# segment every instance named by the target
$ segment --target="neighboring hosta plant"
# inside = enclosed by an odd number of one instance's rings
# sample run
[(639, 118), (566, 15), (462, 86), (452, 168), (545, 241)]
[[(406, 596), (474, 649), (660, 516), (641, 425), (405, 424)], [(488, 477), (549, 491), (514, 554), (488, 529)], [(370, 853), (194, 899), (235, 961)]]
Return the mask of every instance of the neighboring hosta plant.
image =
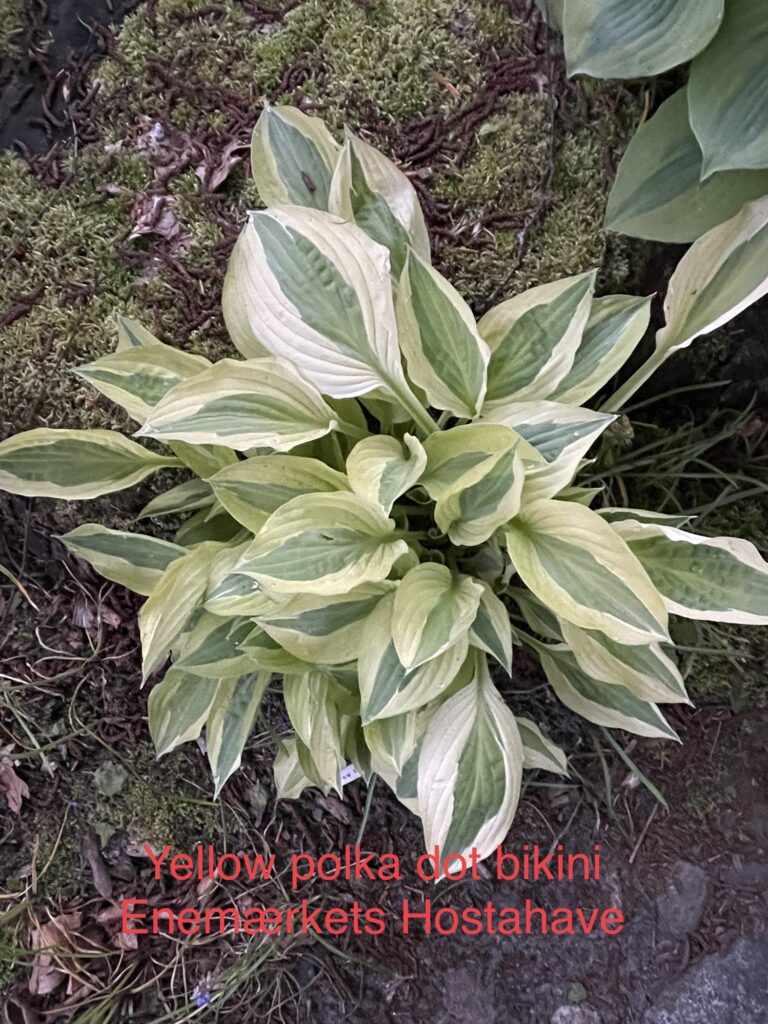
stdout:
[[(566, 772), (566, 755), (501, 697), (490, 671), (514, 676), (513, 647), (522, 643), (538, 657), (558, 699), (591, 722), (649, 737), (674, 737), (660, 706), (688, 700), (669, 637), (669, 615), (742, 623), (768, 623), (768, 567), (747, 541), (699, 537), (671, 518), (631, 509), (597, 508), (601, 495), (574, 482), (590, 448), (613, 421), (616, 396), (598, 412), (584, 406), (605, 388), (647, 329), (650, 301), (627, 296), (594, 298), (591, 272), (538, 287), (499, 304), (477, 323), (466, 303), (432, 265), (420, 204), (407, 178), (381, 154), (352, 135), (339, 147), (321, 121), (289, 108), (269, 108), (257, 123), (251, 159), (265, 210), (251, 214), (233, 252), (224, 289), (225, 321), (243, 358), (215, 363), (164, 345), (132, 321), (121, 320), (118, 350), (77, 372), (136, 419), (148, 447), (110, 431), (33, 430), (0, 443), (0, 487), (17, 494), (83, 500), (131, 486), (162, 466), (186, 466), (197, 476), (152, 499), (140, 518), (190, 513), (171, 541), (85, 523), (62, 540), (103, 575), (147, 597), (140, 614), (144, 679), (166, 670), (149, 699), (150, 730), (161, 755), (204, 729), (217, 793), (237, 766), (269, 680), (278, 674), (295, 736), (280, 745), (274, 764), (278, 793), (290, 798), (309, 785), (340, 790), (344, 765), (382, 776), (406, 805), (422, 817), (427, 845), (487, 855), (510, 829), (525, 767)], [(693, 248), (678, 270), (658, 351), (669, 352), (732, 315), (756, 282), (722, 281), (720, 257)]]
[(633, 78), (659, 74), (690, 60), (688, 84), (672, 95), (638, 131), (621, 162), (609, 201), (606, 220), (609, 228), (634, 236), (670, 242), (689, 242), (736, 214), (746, 202), (768, 195), (768, 4), (763, 0), (666, 0), (662, 3), (642, 3), (637, 0), (538, 0), (545, 13), (563, 32), (569, 73), (605, 78)]

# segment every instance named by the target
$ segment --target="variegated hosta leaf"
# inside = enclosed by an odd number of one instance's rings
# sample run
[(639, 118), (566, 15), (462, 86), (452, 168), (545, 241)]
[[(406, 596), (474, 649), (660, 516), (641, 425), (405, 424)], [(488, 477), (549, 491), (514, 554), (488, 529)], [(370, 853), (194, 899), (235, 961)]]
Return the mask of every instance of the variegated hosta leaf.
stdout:
[(223, 469), (208, 480), (218, 499), (230, 515), (252, 532), (257, 533), (272, 513), (296, 496), (310, 493), (344, 491), (349, 490), (349, 483), (344, 475), (315, 459), (295, 455), (276, 454), (250, 458)]
[(274, 355), (291, 361), (305, 379), (313, 383), (323, 394), (338, 398), (360, 396), (382, 387), (397, 394), (406, 388), (397, 341), (397, 331), (389, 275), (389, 253), (359, 228), (334, 216), (292, 205), (252, 214), (241, 235), (240, 257), (237, 264), (237, 290), (251, 327), (261, 344)]
[(331, 665), (344, 664), (356, 660), (365, 637), (366, 620), (383, 596), (394, 587), (394, 583), (366, 583), (342, 595), (329, 596), (300, 594), (289, 598), (278, 610), (257, 616), (260, 626), (287, 651), (296, 657), (310, 663)]
[(292, 736), (281, 740), (278, 746), (273, 763), (273, 774), (275, 782), (277, 799), (297, 799), (304, 790), (315, 783), (306, 775), (298, 757), (296, 736)]
[(563, 704), (588, 721), (610, 728), (619, 728), (634, 734), (651, 738), (677, 739), (676, 734), (666, 721), (656, 705), (637, 696), (623, 685), (615, 683), (606, 683), (595, 680), (580, 668), (573, 654), (566, 645), (537, 645), (543, 669), (557, 696)]
[(402, 804), (415, 814), (419, 813), (417, 794), (418, 757), (421, 743), (428, 724), (434, 712), (433, 706), (385, 718), (380, 718), (366, 725), (363, 731), (366, 744), (370, 752), (371, 769), (381, 776), (395, 793)]
[(683, 679), (676, 664), (658, 643), (630, 646), (619, 644), (598, 631), (582, 629), (564, 620), (561, 625), (563, 639), (570, 648), (580, 668), (594, 679), (605, 683), (623, 685), (640, 699), (661, 703), (689, 702)]
[(293, 499), (271, 515), (237, 567), (237, 572), (251, 576), (264, 586), (279, 593), (344, 594), (363, 583), (385, 580), (397, 558), (409, 551), (406, 542), (394, 536), (394, 522), (386, 517), (379, 508), (355, 495), (341, 492), (334, 494), (306, 494)]
[(644, 566), (654, 584), (663, 596), (669, 612), (688, 618), (756, 625), (768, 625), (768, 565), (753, 544), (746, 540), (728, 537), (709, 538), (697, 535), (669, 526), (639, 523), (631, 520), (612, 524), (612, 528), (620, 535)]
[(483, 591), (476, 615), (470, 631), (470, 643), (493, 656), (506, 671), (511, 676), (512, 656), (512, 634), (509, 613), (505, 605), (486, 582), (480, 582)]
[(768, 292), (768, 196), (746, 205), (735, 217), (711, 230), (698, 239), (684, 255), (671, 278), (664, 306), (666, 325), (657, 333), (656, 346), (659, 355), (667, 355), (690, 344), (699, 335), (710, 333), (728, 322)]
[(639, 3), (635, 0), (565, 0), (564, 25), (565, 48), (569, 74), (573, 75), (581, 73), (603, 78), (635, 78), (656, 75), (689, 60), (704, 49), (720, 27), (723, 16), (724, 0), (661, 0), (657, 2)]
[(468, 633), (459, 634), (452, 646), (420, 666), (410, 669), (405, 668), (398, 656), (393, 637), (393, 615), (395, 608), (395, 594), (382, 599), (365, 623), (364, 638), (358, 657), (358, 675), (360, 691), (362, 722), (366, 725), (378, 718), (386, 718), (420, 708), (443, 693), (453, 682), (464, 662), (468, 651)]
[(506, 594), (514, 600), (523, 618), (530, 628), (542, 637), (557, 642), (562, 642), (562, 622), (550, 609), (535, 597), (530, 590), (513, 587), (507, 587)]
[(219, 680), (190, 675), (173, 667), (167, 672), (162, 681), (153, 688), (148, 698), (148, 718), (150, 734), (159, 758), (183, 743), (196, 740), (201, 733), (217, 691)]
[(289, 675), (285, 677), (283, 687), (286, 709), (300, 741), (308, 748), (312, 762), (319, 776), (318, 780), (326, 792), (332, 788), (341, 794), (342, 788), (340, 773), (345, 763), (343, 726), (339, 698), (339, 685), (328, 672), (313, 670), (299, 676)]
[(302, 379), (291, 364), (272, 358), (241, 361), (225, 359), (188, 381), (175, 386), (151, 412), (139, 435), (178, 440), (193, 444), (215, 444), (242, 451), (264, 446), (284, 452), (300, 444), (323, 436), (338, 427), (333, 411), (314, 388)]
[(251, 147), (251, 170), (262, 201), (267, 207), (290, 203), (327, 211), (331, 179), (340, 148), (320, 118), (309, 116), (292, 106), (266, 104), (253, 132)]
[(255, 625), (249, 635), (243, 642), (243, 648), (248, 654), (255, 666), (262, 670), (283, 674), (302, 674), (313, 670), (315, 666), (296, 657), (283, 648), (279, 643), (259, 626)]
[(223, 468), (237, 462), (237, 455), (232, 449), (218, 445), (205, 445), (189, 444), (183, 441), (169, 441), (168, 446), (184, 465), (200, 478), (205, 480)]
[(329, 208), (331, 212), (358, 225), (371, 237), (390, 251), (393, 273), (399, 277), (409, 247), (415, 250), (422, 259), (430, 261), (430, 242), (419, 200), (411, 183), (395, 164), (373, 147), (347, 132), (346, 140), (335, 169), (330, 189)]
[(456, 483), (452, 489), (437, 501), (434, 512), (435, 522), (454, 544), (461, 546), (477, 546), (488, 540), (496, 530), (516, 515), (520, 507), (525, 480), (524, 465), (517, 447), (493, 456), (480, 465), (467, 471)]
[(764, 0), (737, 0), (725, 4), (725, 16), (720, 30), (706, 50), (692, 62), (689, 81), (690, 121), (703, 153), (703, 178), (717, 171), (745, 168), (760, 169), (768, 168), (768, 124), (765, 117), (765, 105), (768, 98), (768, 12)]
[(503, 841), (511, 825), (519, 797), (524, 755), (518, 728), (513, 715), (491, 681), (484, 654), (477, 653), (474, 679), (443, 704), (430, 721), (421, 745), (418, 766), (418, 800), (427, 850), (439, 845), (443, 855), (466, 854), (474, 847), (482, 859)]
[(140, 512), (138, 518), (142, 519), (170, 515), (174, 515), (203, 508), (208, 508), (213, 504), (214, 496), (211, 487), (205, 480), (194, 479), (175, 486), (152, 499)]
[(550, 740), (544, 736), (539, 728), (534, 722), (527, 718), (515, 716), (523, 748), (523, 769), (539, 769), (562, 775), (568, 775), (566, 754)]
[(150, 331), (137, 321), (131, 318), (117, 314), (116, 319), (118, 339), (116, 348), (116, 352), (123, 352), (131, 349), (159, 345), (164, 345)]
[(540, 459), (538, 453), (514, 431), (502, 425), (486, 423), (476, 423), (456, 427), (430, 436), (426, 441), (427, 467), (421, 482), (431, 497), (436, 500), (435, 521), (454, 544), (470, 546), (481, 544), (519, 511), (524, 480), (524, 458)]
[(203, 357), (182, 351), (158, 342), (153, 346), (123, 350), (104, 356), (92, 363), (77, 367), (74, 372), (111, 400), (126, 410), (130, 416), (138, 422), (143, 423), (154, 407), (172, 387), (210, 367), (210, 362)]
[(206, 542), (171, 563), (162, 575), (138, 614), (142, 648), (142, 673), (144, 679), (163, 662), (172, 646), (182, 632), (194, 610), (201, 604), (208, 585), (211, 564), (221, 545), (211, 542)]
[(593, 300), (582, 340), (576, 352), (572, 367), (557, 387), (552, 397), (563, 404), (581, 405), (599, 392), (627, 361), (647, 330), (650, 318), (651, 297), (646, 298), (622, 295), (614, 295)]
[(617, 523), (627, 520), (631, 520), (642, 523), (670, 526), (683, 526), (690, 522), (693, 517), (692, 515), (674, 515), (631, 508), (615, 507), (607, 507), (596, 510), (608, 523)]
[[(689, 120), (689, 89), (683, 88), (674, 93), (637, 132), (630, 142), (620, 163), (607, 205), (606, 225), (609, 229), (637, 237), (675, 243), (691, 242), (707, 231), (738, 213), (744, 204), (768, 193), (768, 170), (734, 170), (713, 174), (702, 181), (702, 152)], [(740, 122), (739, 133), (744, 133)]]
[(417, 438), (406, 432), (402, 443), (393, 437), (382, 435), (363, 439), (357, 443), (348, 456), (346, 463), (346, 470), (350, 486), (360, 496), (380, 506), (385, 514), (389, 514), (396, 499), (418, 482), (426, 466), (427, 460), (426, 452)]
[(588, 319), (594, 287), (595, 271), (533, 288), (505, 301), (488, 311), (477, 324), (480, 334), (492, 350), (488, 369), (488, 386), (483, 410), (485, 414), (493, 407), (507, 402), (549, 398), (570, 371)]
[(252, 620), (245, 618), (228, 619), (214, 615), (207, 611), (203, 611), (194, 618), (192, 627), (181, 639), (176, 654), (175, 667), (194, 675), (209, 677), (235, 677), (254, 671), (254, 662), (243, 644), (253, 629)]
[(272, 676), (267, 672), (250, 674), (237, 678), (225, 678), (219, 683), (213, 703), (209, 711), (206, 724), (206, 739), (207, 751), (215, 786), (214, 798), (218, 797), (226, 781), (240, 765), (243, 750), (252, 729), (263, 696)]
[(173, 537), (174, 542), (191, 549), (205, 542), (230, 543), (237, 543), (247, 538), (246, 533), (240, 525), (226, 513), (213, 506), (209, 508), (203, 508), (196, 512), (185, 521)]
[(117, 432), (108, 430), (77, 430), (38, 428), (17, 434), (0, 443), (0, 489), (13, 494), (75, 500), (90, 499), (133, 486), (161, 467), (180, 465), (177, 459), (157, 455)]
[(97, 524), (84, 524), (59, 538), (73, 555), (86, 561), (104, 577), (145, 596), (150, 594), (166, 569), (173, 561), (187, 554), (186, 549), (178, 545), (150, 536), (109, 529)]
[[(227, 618), (243, 616), (254, 616), (276, 613), (285, 599), (283, 595), (273, 595), (264, 591), (255, 579), (235, 571), (231, 571), (222, 576), (213, 586), (209, 585), (204, 604), (205, 609), (215, 615)], [(251, 546), (249, 542), (237, 548), (241, 552)]]
[(515, 570), (537, 598), (561, 618), (588, 629), (598, 629), (620, 643), (639, 644), (667, 639), (667, 614), (663, 600), (640, 562), (611, 526), (593, 511), (579, 504), (546, 499), (528, 503), (506, 530), (507, 548)]
[(470, 577), (454, 573), (445, 566), (428, 561), (410, 570), (400, 582), (395, 592), (391, 629), (393, 641), (399, 660), (408, 671), (443, 653), (467, 633), (475, 619), (483, 592), (482, 586)]
[(523, 502), (552, 497), (572, 481), (583, 458), (596, 440), (616, 417), (552, 401), (508, 403), (491, 410), (483, 421), (499, 423), (513, 430), (538, 452), (543, 461), (526, 459), (524, 453), (525, 479), (523, 490)]
[(480, 336), (474, 316), (466, 303), (448, 281), (412, 250), (408, 255), (399, 284), (396, 307), (400, 346), (406, 358), (409, 377), (426, 392), (430, 404), (463, 417), (474, 417), (482, 406), (486, 391), (486, 377), (490, 354), (489, 348)]

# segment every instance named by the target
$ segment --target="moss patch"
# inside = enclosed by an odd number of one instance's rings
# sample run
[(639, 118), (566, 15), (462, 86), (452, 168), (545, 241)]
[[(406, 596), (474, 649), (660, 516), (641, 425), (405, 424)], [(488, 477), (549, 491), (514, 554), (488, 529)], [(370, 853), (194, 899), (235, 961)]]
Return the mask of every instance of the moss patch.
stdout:
[(20, 36), (23, 26), (24, 0), (0, 0), (0, 56), (5, 58), (19, 51)]

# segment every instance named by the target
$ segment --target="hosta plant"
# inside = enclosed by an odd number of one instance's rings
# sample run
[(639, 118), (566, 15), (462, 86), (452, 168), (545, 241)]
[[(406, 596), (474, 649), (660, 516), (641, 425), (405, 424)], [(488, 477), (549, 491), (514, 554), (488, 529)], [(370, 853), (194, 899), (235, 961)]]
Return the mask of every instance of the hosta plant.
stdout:
[[(268, 108), (255, 130), (251, 163), (265, 209), (250, 215), (231, 256), (223, 296), (225, 318), (241, 359), (208, 360), (164, 345), (133, 321), (121, 320), (118, 350), (76, 371), (138, 422), (137, 441), (111, 431), (33, 430), (0, 443), (0, 486), (16, 494), (83, 500), (131, 486), (161, 467), (185, 467), (195, 475), (153, 498), (138, 517), (187, 516), (171, 540), (85, 523), (62, 538), (68, 549), (107, 577), (147, 597), (140, 613), (144, 679), (161, 677), (149, 694), (149, 725), (160, 755), (204, 732), (217, 793), (238, 765), (266, 687), (278, 675), (295, 736), (280, 743), (274, 767), (279, 795), (292, 798), (309, 785), (340, 791), (345, 765), (382, 776), (405, 805), (422, 817), (427, 846), (487, 855), (509, 830), (526, 767), (566, 773), (566, 758), (540, 727), (502, 699), (495, 680), (515, 675), (514, 650), (522, 644), (539, 659), (557, 699), (591, 722), (649, 737), (673, 738), (662, 705), (688, 700), (669, 636), (669, 615), (742, 623), (768, 624), (768, 568), (753, 545), (738, 539), (698, 536), (683, 521), (641, 510), (601, 507), (600, 489), (579, 487), (578, 474), (594, 444), (611, 425), (620, 396), (590, 408), (645, 334), (650, 300), (627, 296), (593, 297), (594, 273), (583, 273), (515, 295), (476, 320), (466, 302), (432, 266), (423, 214), (408, 178), (381, 154), (351, 134), (339, 146), (321, 122), (290, 108)], [(678, 272), (659, 345), (667, 353), (732, 315), (755, 282), (721, 282), (719, 257), (693, 248)]]

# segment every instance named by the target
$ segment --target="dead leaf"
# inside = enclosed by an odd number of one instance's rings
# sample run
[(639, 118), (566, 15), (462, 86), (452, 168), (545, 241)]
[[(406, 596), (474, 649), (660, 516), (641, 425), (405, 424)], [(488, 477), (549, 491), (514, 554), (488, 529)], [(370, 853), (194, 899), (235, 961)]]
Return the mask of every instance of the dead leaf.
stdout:
[(221, 153), (216, 155), (206, 147), (204, 159), (196, 168), (195, 173), (207, 190), (212, 192), (219, 188), (229, 176), (233, 169), (241, 163), (248, 147), (247, 143), (238, 140), (234, 140), (227, 144)]
[(100, 895), (106, 898), (111, 898), (113, 890), (113, 883), (97, 841), (93, 833), (89, 832), (85, 835), (82, 845), (82, 853), (91, 870), (95, 888)]
[(156, 235), (172, 242), (186, 242), (181, 223), (174, 211), (175, 202), (173, 197), (165, 195), (140, 195), (134, 204), (131, 217), (134, 226), (128, 239), (133, 240), (143, 235)]
[(19, 814), (23, 799), (29, 799), (30, 793), (28, 786), (17, 774), (11, 761), (8, 757), (3, 756), (0, 760), (0, 791), (4, 794), (10, 811), (15, 814)]
[(28, 986), (30, 994), (37, 996), (46, 995), (56, 990), (69, 976), (65, 969), (61, 968), (60, 959), (56, 963), (52, 954), (42, 951), (54, 947), (62, 948), (66, 951), (74, 949), (76, 932), (81, 927), (82, 919), (80, 912), (75, 911), (68, 914), (61, 914), (31, 932), (32, 949), (40, 951), (35, 959)]

